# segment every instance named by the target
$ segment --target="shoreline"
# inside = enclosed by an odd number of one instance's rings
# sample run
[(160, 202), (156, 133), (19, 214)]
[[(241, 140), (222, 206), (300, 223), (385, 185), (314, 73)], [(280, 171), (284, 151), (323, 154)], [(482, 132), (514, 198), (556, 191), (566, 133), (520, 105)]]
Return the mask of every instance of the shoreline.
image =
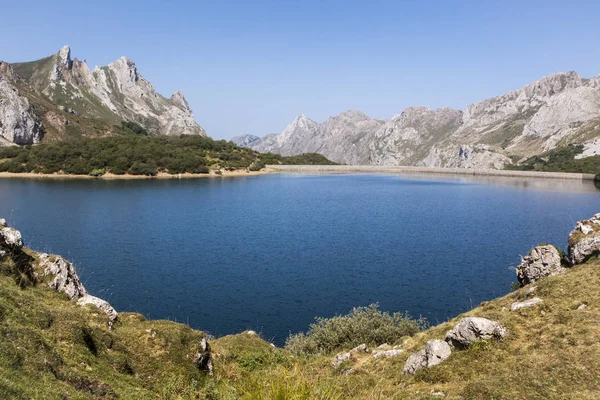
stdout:
[(561, 180), (584, 181), (594, 182), (594, 174), (556, 172), (526, 171), (479, 169), (451, 168), (399, 166), (386, 166), (364, 165), (359, 166), (351, 165), (273, 165), (267, 165), (267, 168), (286, 173), (339, 174), (354, 174), (358, 173), (375, 174), (405, 174), (459, 176), (496, 177), (525, 178), (554, 179)]
[(237, 177), (265, 175), (273, 173), (278, 171), (272, 168), (267, 167), (259, 171), (249, 171), (243, 170), (227, 171), (223, 171), (219, 174), (212, 170), (208, 173), (204, 174), (194, 174), (190, 173), (176, 174), (171, 174), (160, 172), (155, 176), (137, 175), (128, 175), (130, 174), (119, 175), (108, 173), (98, 177), (87, 175), (63, 174), (59, 173), (49, 174), (27, 173), (20, 173), (0, 172), (0, 179), (48, 179), (52, 180), (69, 179), (86, 179), (109, 180), (141, 180), (164, 179), (190, 179), (213, 178), (220, 178)]

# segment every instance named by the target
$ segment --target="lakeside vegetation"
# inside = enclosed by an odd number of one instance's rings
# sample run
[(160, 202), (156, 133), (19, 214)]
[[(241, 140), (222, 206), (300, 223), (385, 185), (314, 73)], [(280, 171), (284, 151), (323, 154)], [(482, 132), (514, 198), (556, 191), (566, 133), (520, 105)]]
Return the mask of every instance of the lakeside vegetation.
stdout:
[[(288, 348), (275, 348), (258, 335), (246, 332), (210, 340), (214, 365), (214, 376), (199, 370), (192, 361), (199, 339), (206, 335), (184, 325), (168, 321), (150, 321), (136, 313), (121, 313), (111, 329), (103, 312), (91, 306), (81, 307), (62, 294), (53, 292), (44, 281), (25, 281), (17, 265), (5, 258), (0, 264), (0, 397), (15, 399), (98, 399), (134, 398), (231, 400), (236, 399), (319, 399), (328, 400), (351, 399), (432, 399), (432, 393), (444, 393), (444, 398), (473, 400), (494, 399), (595, 399), (600, 371), (600, 293), (597, 289), (600, 284), (600, 260), (592, 259), (562, 275), (544, 278), (537, 282), (536, 295), (544, 299), (542, 306), (513, 312), (506, 311), (512, 302), (527, 299), (528, 286), (486, 303), (452, 320), (419, 332), (399, 331), (391, 335), (378, 336), (381, 327), (392, 327), (393, 315), (381, 312), (374, 306), (355, 310), (348, 315), (319, 320), (316, 324), (329, 337), (357, 321), (360, 328), (349, 332), (368, 335), (346, 343), (342, 340), (332, 347), (346, 352), (353, 343), (372, 340), (373, 347), (384, 340), (391, 346), (399, 346), (405, 351), (396, 357), (375, 359), (371, 353), (357, 352), (337, 368), (332, 367), (332, 352), (299, 354)], [(402, 370), (408, 355), (422, 348), (428, 340), (440, 338), (463, 316), (478, 316), (497, 320), (509, 329), (510, 335), (502, 341), (480, 342), (468, 349), (454, 352), (448, 360), (432, 368), (425, 368), (412, 375), (403, 375)], [(25, 249), (27, 256), (36, 259), (37, 253)], [(307, 337), (319, 330), (311, 328)]]
[(600, 155), (593, 156), (580, 159), (574, 158), (583, 152), (584, 148), (583, 145), (569, 145), (554, 149), (536, 156), (531, 157), (522, 162), (518, 165), (510, 165), (505, 168), (509, 170), (535, 171), (554, 172), (588, 173), (593, 174), (600, 174)]
[(141, 127), (130, 124), (123, 124), (121, 128), (130, 132), (125, 134), (102, 138), (77, 138), (67, 141), (44, 143), (38, 145), (21, 147), (12, 146), (0, 149), (0, 172), (53, 174), (59, 172), (64, 174), (101, 176), (106, 173), (154, 176), (161, 172), (176, 174), (184, 173), (205, 174), (213, 170), (225, 169), (229, 171), (241, 169), (257, 172), (269, 164), (334, 164), (323, 156), (310, 153), (289, 157), (268, 153), (259, 153), (249, 149), (240, 147), (231, 142), (198, 136), (148, 136)]

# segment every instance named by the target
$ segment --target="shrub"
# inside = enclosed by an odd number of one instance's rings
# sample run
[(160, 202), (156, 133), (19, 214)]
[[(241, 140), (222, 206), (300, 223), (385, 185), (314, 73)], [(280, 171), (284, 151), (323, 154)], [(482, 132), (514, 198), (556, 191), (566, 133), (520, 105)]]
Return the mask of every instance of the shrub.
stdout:
[(106, 172), (105, 168), (98, 168), (100, 169), (95, 169), (90, 172), (90, 175), (94, 177), (98, 177), (103, 176)]
[(129, 168), (129, 173), (133, 175), (139, 175), (154, 176), (157, 174), (157, 170), (156, 166), (150, 163), (136, 162), (131, 166), (130, 170)]
[(428, 326), (424, 318), (414, 319), (407, 314), (399, 313), (380, 312), (378, 304), (373, 304), (366, 307), (356, 307), (347, 315), (328, 318), (317, 318), (315, 323), (311, 324), (308, 332), (291, 335), (287, 338), (285, 347), (293, 353), (305, 355), (323, 353), (327, 354), (343, 348), (348, 349), (364, 343), (370, 346), (376, 346), (386, 343), (392, 343), (405, 336), (411, 336)]
[(600, 172), (599, 172), (595, 175), (594, 180), (594, 182), (599, 183), (600, 183)]

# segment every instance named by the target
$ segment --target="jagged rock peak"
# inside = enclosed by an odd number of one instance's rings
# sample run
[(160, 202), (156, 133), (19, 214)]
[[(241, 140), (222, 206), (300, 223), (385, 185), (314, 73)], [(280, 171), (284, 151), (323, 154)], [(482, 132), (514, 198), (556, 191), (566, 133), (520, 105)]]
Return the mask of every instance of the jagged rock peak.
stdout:
[(138, 69), (136, 65), (133, 61), (123, 55), (122, 57), (108, 65), (109, 69), (113, 70), (118, 73), (121, 78), (128, 77), (128, 80), (134, 83), (138, 81), (141, 77)]
[(6, 78), (10, 80), (13, 80), (15, 76), (14, 73), (12, 66), (8, 63), (1, 61), (0, 62), (0, 77), (4, 76)]
[(185, 111), (192, 112), (190, 107), (182, 92), (180, 91), (175, 92), (170, 98), (173, 103), (181, 108)]
[(62, 48), (56, 53), (57, 57), (57, 65), (61, 67), (65, 67), (69, 69), (72, 67), (71, 52), (70, 46), (66, 45)]
[(348, 110), (346, 111), (341, 113), (337, 116), (329, 119), (340, 118), (356, 121), (368, 120), (372, 119), (372, 118), (368, 116), (368, 115), (358, 110)]

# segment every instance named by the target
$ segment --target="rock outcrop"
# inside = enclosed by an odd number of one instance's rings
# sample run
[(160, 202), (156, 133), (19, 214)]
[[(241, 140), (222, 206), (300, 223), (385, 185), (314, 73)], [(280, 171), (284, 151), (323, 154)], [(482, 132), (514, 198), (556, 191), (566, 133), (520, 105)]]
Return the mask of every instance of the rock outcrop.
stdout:
[(44, 275), (53, 278), (48, 282), (48, 286), (58, 292), (65, 293), (69, 299), (78, 299), (87, 295), (87, 291), (81, 282), (72, 264), (60, 256), (52, 256), (44, 253), (39, 256), (39, 267)]
[[(111, 125), (120, 124), (123, 120), (137, 123), (154, 135), (206, 135), (205, 131), (195, 120), (192, 110), (181, 92), (177, 92), (169, 98), (165, 98), (156, 92), (152, 84), (142, 76), (134, 62), (124, 56), (104, 67), (97, 67), (91, 72), (85, 60), (72, 59), (70, 47), (66, 46), (53, 55), (37, 61), (11, 64), (0, 63), (0, 136), (10, 143), (23, 144), (38, 144), (43, 134), (41, 119), (51, 125), (68, 114), (101, 120)], [(28, 98), (44, 98), (46, 104), (53, 104), (56, 108), (45, 110), (42, 116), (30, 104)], [(20, 87), (28, 90), (19, 90), (14, 84), (18, 78)]]
[(237, 142), (259, 151), (293, 155), (308, 152), (320, 153), (332, 161), (345, 164), (410, 165), (434, 167), (487, 168), (500, 169), (520, 158), (535, 155), (554, 148), (560, 143), (581, 143), (586, 145), (582, 157), (594, 155), (599, 150), (600, 125), (600, 78), (583, 79), (575, 72), (552, 74), (511, 93), (472, 104), (462, 111), (445, 108), (434, 110), (424, 107), (410, 107), (389, 120), (375, 120), (358, 111), (348, 111), (318, 124), (302, 114), (279, 134), (251, 140), (242, 139)]
[(537, 297), (521, 302), (516, 302), (512, 303), (510, 307), (510, 311), (515, 311), (519, 310), (523, 308), (529, 308), (543, 302), (543, 300)]
[(600, 254), (600, 213), (587, 220), (579, 221), (575, 229), (569, 234), (569, 246), (568, 250), (569, 254), (569, 263), (572, 265), (581, 264), (591, 257)]
[(118, 314), (116, 310), (106, 301), (100, 298), (86, 294), (77, 300), (77, 305), (84, 306), (89, 304), (96, 307), (105, 313), (109, 318), (111, 322), (117, 318)]
[(451, 348), (446, 341), (439, 340), (428, 341), (424, 349), (412, 354), (406, 361), (403, 371), (404, 374), (415, 374), (419, 369), (432, 367), (439, 364), (450, 357), (451, 353)]
[(543, 277), (550, 276), (554, 276), (566, 272), (566, 269), (562, 266), (560, 254), (554, 246), (550, 245), (542, 245), (536, 247), (530, 251), (529, 255), (522, 258), (521, 264), (516, 268), (517, 278), (522, 286), (532, 283)]
[(12, 251), (18, 251), (22, 249), (23, 243), (20, 231), (9, 227), (4, 227), (0, 229), (0, 247), (7, 250)]
[(499, 339), (503, 338), (508, 335), (508, 330), (497, 322), (489, 320), (485, 318), (475, 317), (465, 317), (455, 327), (446, 334), (445, 340), (453, 347), (460, 349), (467, 348), (479, 340), (486, 340), (494, 338)]
[(0, 61), (0, 140), (4, 141), (8, 144), (16, 144), (21, 145), (36, 144), (40, 142), (43, 136), (43, 128), (41, 120), (36, 113), (28, 98), (22, 95), (15, 83), (15, 76), (12, 67), (8, 64)]

